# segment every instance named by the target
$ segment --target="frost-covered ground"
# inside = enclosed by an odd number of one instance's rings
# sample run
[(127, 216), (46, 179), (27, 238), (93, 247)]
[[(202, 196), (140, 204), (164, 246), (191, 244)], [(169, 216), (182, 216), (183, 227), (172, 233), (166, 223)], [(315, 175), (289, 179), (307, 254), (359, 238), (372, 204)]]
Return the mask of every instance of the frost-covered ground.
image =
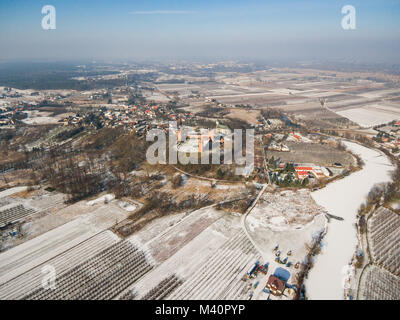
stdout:
[[(257, 245), (258, 249), (262, 255), (264, 262), (269, 262), (269, 269), (266, 278), (257, 280), (260, 281), (260, 286), (264, 287), (269, 275), (274, 273), (278, 268), (285, 270), (289, 274), (287, 282), (290, 286), (296, 284), (296, 275), (299, 270), (295, 268), (296, 263), (304, 261), (307, 254), (306, 244), (309, 244), (316, 235), (325, 230), (327, 221), (325, 217), (325, 209), (314, 202), (308, 189), (301, 189), (299, 190), (288, 190), (272, 193), (265, 193), (255, 207), (248, 216), (246, 222), (249, 234)], [(288, 259), (286, 260), (291, 263), (291, 267), (275, 261), (276, 256), (274, 251), (275, 245), (279, 245), (279, 251), (281, 251), (281, 260)], [(255, 293), (253, 299), (263, 299), (263, 296)]]
[(107, 203), (115, 199), (115, 195), (111, 194), (106, 194), (96, 199), (88, 201), (87, 204), (89, 206), (93, 206), (102, 203)]
[(390, 171), (394, 169), (388, 158), (378, 151), (367, 148), (351, 142), (345, 142), (346, 146), (354, 153), (358, 154), (364, 160), (365, 164), (363, 169), (345, 178), (330, 184), (325, 188), (312, 193), (312, 195), (316, 202), (326, 208), (328, 212), (334, 215), (344, 217), (343, 221), (332, 219), (328, 227), (328, 232), (324, 240), (324, 246), (321, 254), (317, 257), (316, 262), (305, 283), (308, 297), (311, 299), (344, 299), (344, 294), (343, 285), (345, 276), (345, 272), (355, 250), (357, 239), (355, 224), (355, 220), (358, 208), (365, 200), (368, 193), (374, 184), (390, 181)]
[[(151, 223), (151, 227), (146, 227), (128, 239), (133, 243), (153, 256), (156, 267), (133, 286), (134, 290), (138, 292), (138, 298), (142, 298), (150, 290), (156, 287), (160, 282), (173, 274), (183, 281), (182, 285), (174, 291), (168, 299), (180, 300), (191, 299), (247, 299), (249, 294), (247, 288), (249, 284), (241, 280), (243, 276), (260, 256), (247, 238), (240, 225), (240, 216), (233, 214), (227, 214), (223, 211), (210, 207), (205, 207), (186, 215), (180, 214), (161, 218)], [(164, 256), (159, 254), (160, 249)], [(147, 236), (150, 231), (151, 237)]]
[(308, 189), (301, 189), (299, 190), (288, 190), (272, 193), (267, 193), (260, 199), (259, 203), (252, 211), (251, 215), (248, 216), (247, 221), (250, 231), (254, 231), (255, 228), (270, 229), (276, 231), (282, 231), (300, 229), (304, 228), (304, 226), (313, 221), (314, 217), (324, 211), (323, 208), (317, 205), (311, 197)]
[(0, 199), (14, 194), (17, 193), (27, 190), (27, 187), (25, 186), (18, 186), (20, 187), (16, 187), (10, 188), (0, 192)]
[(100, 232), (112, 227), (115, 223), (127, 218), (127, 213), (112, 203), (99, 207), (93, 211), (58, 227), (22, 244), (8, 250), (0, 254), (0, 285), (16, 277), (70, 249), (92, 237)]
[(376, 105), (370, 107), (358, 108), (350, 109), (337, 112), (336, 113), (352, 121), (357, 123), (363, 127), (369, 127), (390, 122), (399, 118), (400, 117), (399, 113), (387, 110), (383, 110)]

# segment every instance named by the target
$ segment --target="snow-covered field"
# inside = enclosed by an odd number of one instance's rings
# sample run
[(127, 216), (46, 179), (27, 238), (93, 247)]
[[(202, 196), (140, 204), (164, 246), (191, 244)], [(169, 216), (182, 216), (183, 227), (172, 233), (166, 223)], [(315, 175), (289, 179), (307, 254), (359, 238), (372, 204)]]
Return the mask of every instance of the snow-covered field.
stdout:
[(117, 222), (121, 221), (127, 217), (128, 213), (112, 203), (106, 206), (104, 205), (91, 212), (61, 226), (45, 233), (35, 238), (8, 250), (0, 254), (0, 285), (16, 277), (70, 249), (98, 233), (111, 227)]
[(375, 265), (368, 265), (362, 274), (360, 281), (360, 285), (359, 300), (400, 300), (400, 292), (398, 289), (400, 286), (400, 279), (386, 270), (378, 267)]
[[(147, 244), (140, 243), (143, 239), (140, 233), (128, 239), (143, 249), (149, 248), (148, 252), (153, 253), (151, 241), (159, 248), (163, 243), (178, 244), (179, 239), (195, 226), (188, 227), (188, 223), (202, 224), (199, 218), (206, 216), (213, 218), (219, 218), (215, 221), (210, 220), (206, 223), (209, 226), (193, 237), (186, 243), (179, 245), (179, 250), (175, 250), (171, 255), (134, 285), (134, 291), (138, 291), (138, 297), (142, 298), (149, 290), (168, 277), (174, 275), (183, 280), (183, 284), (167, 298), (180, 300), (191, 299), (248, 299), (247, 284), (242, 281), (242, 277), (255, 261), (261, 258), (240, 227), (240, 217), (233, 215), (223, 215), (223, 211), (217, 211), (213, 208), (204, 208), (193, 212), (171, 227), (165, 233), (153, 239)], [(162, 250), (167, 251), (168, 247), (163, 246)], [(163, 219), (165, 224), (167, 220)]]
[[(64, 273), (68, 270), (78, 265), (119, 241), (120, 239), (113, 233), (107, 230), (96, 235), (83, 242), (78, 245), (47, 261), (46, 260), (46, 265), (50, 265), (54, 267), (58, 276)], [(43, 277), (42, 269), (44, 265), (41, 264), (37, 266), (5, 283), (0, 283), (0, 300), (7, 299), (20, 299), (29, 292), (40, 287)]]
[(364, 127), (369, 127), (390, 122), (399, 118), (400, 118), (400, 114), (393, 112), (389, 112), (382, 110), (377, 110), (376, 105), (375, 108), (357, 108), (340, 111), (336, 113)]
[(375, 263), (396, 275), (400, 277), (400, 215), (384, 207), (380, 207), (368, 221), (368, 239), (369, 251)]
[[(305, 189), (294, 191), (288, 190), (272, 193), (265, 193), (255, 207), (248, 216), (246, 222), (249, 234), (253, 240), (262, 256), (264, 262), (269, 262), (269, 270), (266, 278), (258, 280), (263, 288), (269, 275), (274, 273), (278, 268), (284, 269), (288, 274), (287, 284), (292, 285), (296, 283), (296, 275), (299, 270), (295, 268), (296, 263), (304, 261), (307, 254), (307, 249), (305, 245), (311, 242), (313, 237), (325, 230), (327, 221), (325, 217), (325, 211), (321, 206), (317, 205), (311, 197), (309, 190)], [(288, 259), (286, 260), (292, 264), (288, 267), (285, 263), (276, 262), (274, 249), (277, 244), (281, 253), (281, 260)], [(263, 295), (254, 294), (254, 299), (263, 299)]]
[(101, 196), (96, 199), (88, 201), (87, 204), (89, 206), (93, 206), (102, 203), (107, 203), (115, 199), (115, 196), (112, 194), (108, 194)]
[(396, 89), (389, 89), (385, 90), (379, 89), (381, 90), (375, 90), (362, 93), (357, 94), (360, 96), (362, 96), (368, 98), (374, 99), (375, 98), (382, 98), (386, 96), (386, 95), (395, 94), (397, 93), (398, 94), (400, 93), (400, 89), (398, 88), (394, 88)]
[(25, 186), (18, 186), (20, 187), (16, 187), (10, 188), (0, 192), (0, 198), (3, 198), (14, 194), (17, 193), (27, 190), (27, 187)]
[(324, 240), (324, 244), (321, 255), (318, 256), (305, 284), (306, 286), (307, 294), (310, 299), (344, 299), (344, 291), (343, 287), (346, 267), (350, 262), (357, 243), (357, 234), (355, 226), (355, 218), (359, 207), (365, 200), (368, 193), (374, 184), (390, 181), (389, 174), (393, 167), (389, 159), (380, 152), (349, 142), (344, 142), (351, 151), (359, 155), (364, 160), (365, 164), (363, 169), (345, 178), (330, 184), (325, 188), (312, 193), (312, 195), (316, 202), (326, 208), (328, 212), (334, 215), (344, 217), (343, 221), (332, 219), (328, 227), (328, 232)]
[(310, 196), (310, 193), (308, 189), (301, 189), (296, 191), (288, 190), (272, 193), (265, 193), (258, 204), (247, 218), (248, 227), (251, 232), (258, 228), (265, 230), (282, 231), (300, 229), (304, 228), (309, 223), (313, 221), (314, 217), (323, 212), (323, 208), (314, 203)]
[[(156, 225), (153, 231), (150, 226), (136, 233), (128, 239), (136, 245), (149, 251), (155, 260), (155, 261), (160, 263), (164, 261), (190, 242), (212, 224), (223, 216), (224, 212), (211, 207), (204, 207), (193, 212), (187, 216), (181, 217), (174, 221), (170, 219), (163, 219), (165, 223), (171, 222), (172, 224), (170, 228), (167, 224), (160, 230), (156, 222), (151, 225)], [(147, 233), (151, 233), (153, 235), (150, 239)]]

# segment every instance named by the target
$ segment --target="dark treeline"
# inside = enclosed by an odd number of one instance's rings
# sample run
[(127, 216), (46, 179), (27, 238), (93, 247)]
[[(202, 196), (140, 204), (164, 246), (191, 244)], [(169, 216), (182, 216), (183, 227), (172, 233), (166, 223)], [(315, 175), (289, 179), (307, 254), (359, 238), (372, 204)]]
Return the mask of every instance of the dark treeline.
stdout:
[(82, 80), (74, 80), (73, 77), (90, 77), (114, 74), (118, 74), (118, 71), (90, 69), (82, 69), (70, 63), (8, 63), (4, 64), (0, 64), (0, 86), (11, 87), (19, 89), (52, 90), (53, 89), (87, 90), (103, 88), (111, 88), (117, 86), (121, 86), (125, 84), (125, 79), (121, 78), (116, 79)]

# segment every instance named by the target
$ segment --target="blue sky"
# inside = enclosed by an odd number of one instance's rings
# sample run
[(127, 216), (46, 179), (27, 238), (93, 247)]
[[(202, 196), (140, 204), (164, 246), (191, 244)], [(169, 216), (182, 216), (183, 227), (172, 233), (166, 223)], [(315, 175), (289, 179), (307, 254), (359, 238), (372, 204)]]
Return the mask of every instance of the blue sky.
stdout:
[[(400, 62), (400, 0), (282, 0), (278, 1), (242, 0), (161, 0), (156, 1), (100, 0), (0, 0), (0, 60), (28, 60), (109, 59), (115, 60), (165, 58), (212, 58), (303, 59), (327, 59), (338, 58), (382, 62)], [(357, 30), (342, 30), (341, 25), (341, 8), (349, 3), (356, 8)], [(52, 4), (56, 9), (56, 30), (45, 30), (41, 28), (42, 6)]]

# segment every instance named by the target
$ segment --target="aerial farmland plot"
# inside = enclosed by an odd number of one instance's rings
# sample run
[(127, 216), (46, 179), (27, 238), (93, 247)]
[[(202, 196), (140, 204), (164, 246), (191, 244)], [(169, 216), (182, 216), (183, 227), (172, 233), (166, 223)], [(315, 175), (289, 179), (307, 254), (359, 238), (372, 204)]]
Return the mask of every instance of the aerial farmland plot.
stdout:
[(141, 232), (129, 238), (132, 243), (137, 244), (139, 243), (145, 247), (152, 255), (156, 261), (160, 262), (164, 261), (192, 240), (222, 216), (223, 212), (216, 210), (212, 207), (210, 208), (206, 207), (195, 211), (181, 218), (170, 227), (168, 227), (169, 221), (165, 221), (164, 230), (158, 234), (154, 234), (154, 237), (147, 241), (146, 231)]
[(270, 270), (275, 270), (279, 268), (285, 270), (288, 276), (287, 282), (293, 285), (296, 285), (296, 276), (298, 272), (297, 264), (303, 263), (307, 254), (307, 245), (316, 237), (325, 230), (327, 224), (326, 213), (325, 209), (314, 202), (308, 190), (302, 190), (296, 191), (288, 190), (274, 193), (265, 193), (261, 199), (246, 220), (246, 227), (249, 234), (260, 251), (264, 260), (269, 263)]
[[(106, 249), (121, 240), (111, 232), (105, 231), (104, 233), (100, 233), (88, 239), (59, 255), (47, 261), (47, 264), (53, 266), (57, 272), (57, 275), (60, 276), (70, 269), (82, 263), (86, 260), (91, 258), (103, 250)], [(20, 275), (10, 280), (5, 282), (0, 285), (0, 299), (21, 299), (27, 295), (41, 287), (41, 282), (43, 278), (42, 269), (43, 265), (39, 265)]]
[[(78, 299), (106, 297), (112, 298), (125, 288), (114, 288), (110, 278), (101, 276), (107, 268), (114, 270), (109, 276), (118, 277), (129, 274), (130, 278), (126, 280), (128, 285), (152, 267), (145, 253), (139, 250), (129, 242), (121, 242), (119, 237), (110, 231), (105, 231), (128, 216), (130, 205), (125, 205), (119, 200), (111, 201), (107, 204), (103, 203), (105, 196), (98, 198), (103, 200), (82, 201), (69, 206), (64, 205), (62, 194), (40, 190), (27, 195), (25, 189), (18, 188), (13, 192), (3, 193), (6, 197), (1, 198), (1, 203), (12, 202), (22, 202), (34, 206), (39, 213), (32, 217), (22, 217), (24, 233), (18, 242), (8, 242), (12, 246), (0, 254), (0, 299)], [(60, 286), (58, 291), (52, 291), (52, 294), (42, 289), (43, 271), (50, 267), (56, 273), (56, 281)], [(82, 288), (82, 281), (86, 281), (87, 285), (97, 287), (99, 296), (86, 295), (88, 288)], [(120, 264), (114, 264), (120, 260)]]
[(368, 240), (372, 257), (375, 263), (381, 267), (389, 271), (395, 275), (400, 277), (400, 262), (399, 258), (400, 250), (400, 218), (399, 214), (381, 206), (368, 221)]
[(400, 292), (398, 289), (400, 285), (400, 281), (398, 277), (395, 276), (389, 272), (374, 265), (370, 265), (363, 272), (360, 283), (359, 300), (400, 300)]
[[(164, 299), (248, 299), (248, 284), (240, 280), (248, 269), (255, 261), (261, 258), (241, 228), (239, 215), (217, 213), (219, 218), (191, 240), (175, 252), (171, 252), (171, 256), (156, 267), (131, 288), (127, 291), (125, 297), (129, 296), (128, 292), (137, 292), (136, 300), (147, 296), (152, 289), (155, 293), (158, 289), (166, 290), (164, 285), (174, 287)], [(159, 245), (166, 241), (172, 242), (167, 238), (179, 238), (183, 236), (179, 230), (184, 227), (178, 223), (154, 241)], [(196, 219), (196, 215), (202, 212), (193, 212), (186, 219), (191, 220)], [(151, 243), (142, 247), (149, 248), (148, 252), (153, 252)], [(212, 213), (215, 209), (209, 208), (207, 214), (214, 215), (218, 212)]]
[(335, 111), (340, 115), (347, 118), (363, 127), (371, 127), (377, 125), (384, 124), (392, 121), (400, 116), (400, 108), (398, 112), (391, 110), (384, 110), (378, 105), (370, 105), (363, 107), (349, 108), (345, 110), (341, 111), (341, 110)]

